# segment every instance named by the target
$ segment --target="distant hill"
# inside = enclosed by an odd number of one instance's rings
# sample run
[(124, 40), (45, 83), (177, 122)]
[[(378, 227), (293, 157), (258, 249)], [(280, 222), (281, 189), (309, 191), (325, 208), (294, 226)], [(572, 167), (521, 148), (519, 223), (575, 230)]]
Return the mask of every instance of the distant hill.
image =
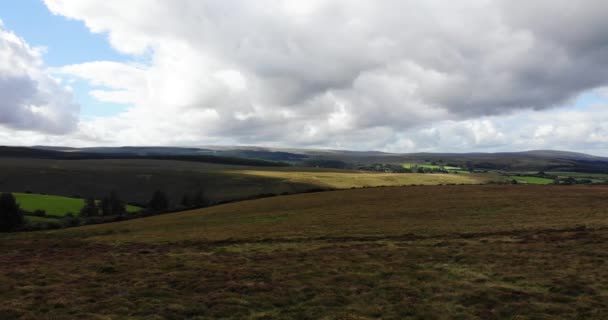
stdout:
[(154, 155), (198, 155), (212, 151), (212, 150), (197, 148), (175, 147), (158, 147), (154, 146), (140, 147), (123, 146), (125, 147), (100, 147), (78, 148), (64, 147), (42, 146), (33, 146), (32, 148), (55, 151), (68, 152), (95, 153), (93, 154), (112, 154), (135, 155), (143, 156)]
[(0, 157), (12, 157), (39, 158), (58, 158), (64, 156), (63, 152), (48, 149), (44, 149), (24, 147), (0, 146)]
[(221, 149), (198, 148), (192, 147), (161, 147), (157, 146), (141, 147), (126, 146), (122, 147), (101, 147), (79, 148), (39, 146), (35, 146), (31, 148), (45, 150), (67, 152), (77, 152), (90, 154), (151, 156), (192, 156), (209, 155), (273, 161), (300, 161), (309, 157), (307, 155), (294, 153), (283, 151), (275, 151), (262, 148), (240, 148), (240, 147)]
[(82, 158), (134, 158), (167, 159), (219, 163), (253, 165), (289, 165), (309, 167), (346, 168), (357, 168), (379, 163), (398, 165), (409, 162), (433, 162), (491, 170), (522, 171), (572, 171), (608, 173), (608, 158), (575, 152), (552, 150), (534, 150), (517, 152), (477, 153), (390, 153), (375, 151), (327, 150), (313, 149), (275, 148), (240, 146), (167, 147), (158, 146), (144, 147), (106, 147), (78, 148), (38, 146), (31, 148), (15, 147), (0, 149), (0, 157), (6, 155), (65, 159)]
[(250, 158), (219, 155), (204, 154), (203, 151), (198, 152), (199, 149), (185, 148), (169, 148), (147, 147), (95, 148), (81, 148), (43, 147), (20, 147), (0, 146), (0, 157), (9, 158), (27, 158), (69, 160), (108, 159), (139, 159), (172, 160), (235, 165), (277, 167), (289, 166), (289, 164), (281, 162), (276, 162)]
[(595, 156), (583, 153), (573, 152), (568, 151), (546, 150), (534, 150), (530, 151), (519, 152), (521, 154), (526, 154), (531, 156), (535, 156), (549, 158), (571, 159), (580, 160), (599, 160), (608, 161), (608, 158)]

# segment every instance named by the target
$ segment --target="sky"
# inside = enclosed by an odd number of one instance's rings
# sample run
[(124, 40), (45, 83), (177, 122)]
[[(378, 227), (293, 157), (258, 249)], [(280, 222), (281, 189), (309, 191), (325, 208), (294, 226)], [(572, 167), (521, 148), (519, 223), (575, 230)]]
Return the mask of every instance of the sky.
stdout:
[(132, 0), (128, 1), (98, 0), (0, 0), (0, 145), (55, 145), (72, 146), (165, 145), (169, 146), (248, 145), (275, 147), (318, 148), (404, 152), (487, 152), (544, 149), (568, 150), (608, 156), (608, 18), (608, 2), (601, 0), (531, 0), (524, 3), (505, 0), (387, 0), (383, 1), (361, 0)]

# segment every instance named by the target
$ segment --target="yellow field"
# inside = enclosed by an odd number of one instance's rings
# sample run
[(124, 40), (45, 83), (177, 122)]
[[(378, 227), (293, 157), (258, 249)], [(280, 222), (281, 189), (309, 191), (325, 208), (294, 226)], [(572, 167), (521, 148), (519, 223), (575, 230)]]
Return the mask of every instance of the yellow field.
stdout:
[(353, 188), (383, 186), (426, 185), (451, 184), (478, 184), (487, 181), (487, 178), (479, 175), (457, 174), (424, 174), (410, 173), (406, 174), (359, 172), (355, 171), (351, 172), (290, 171), (250, 170), (235, 170), (226, 172), (229, 173), (279, 179), (294, 183), (301, 183), (315, 185), (322, 187), (342, 189)]

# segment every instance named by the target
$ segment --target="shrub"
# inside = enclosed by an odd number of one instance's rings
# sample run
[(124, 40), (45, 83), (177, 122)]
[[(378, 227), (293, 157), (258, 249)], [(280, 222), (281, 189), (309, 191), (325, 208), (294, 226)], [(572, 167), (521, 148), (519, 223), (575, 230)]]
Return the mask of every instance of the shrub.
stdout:
[(46, 215), (46, 211), (44, 210), (38, 209), (31, 213), (32, 216), (43, 217), (47, 216)]
[(76, 217), (71, 213), (67, 213), (66, 216), (61, 219), (62, 225), (65, 227), (72, 227), (79, 226), (80, 224), (80, 219)]

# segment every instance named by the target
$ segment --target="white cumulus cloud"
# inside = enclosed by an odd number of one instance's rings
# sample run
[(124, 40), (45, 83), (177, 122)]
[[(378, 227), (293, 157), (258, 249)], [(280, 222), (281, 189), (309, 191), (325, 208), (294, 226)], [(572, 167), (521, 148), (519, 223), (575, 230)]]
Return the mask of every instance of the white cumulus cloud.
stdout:
[(21, 38), (12, 32), (6, 30), (0, 20), (0, 130), (26, 130), (56, 134), (65, 134), (75, 129), (78, 120), (79, 106), (73, 102), (71, 91), (63, 86), (58, 80), (53, 78), (45, 66), (42, 57), (42, 49), (31, 47)]
[[(608, 43), (605, 32), (608, 22), (602, 15), (608, 8), (607, 2), (598, 0), (572, 1), (531, 0), (524, 4), (505, 0), (424, 1), (414, 0), (322, 0), (310, 1), (288, 0), (231, 1), (197, 0), (156, 1), (44, 0), (51, 13), (82, 21), (93, 32), (106, 34), (112, 47), (145, 63), (95, 61), (60, 68), (62, 73), (88, 80), (96, 88), (90, 93), (100, 101), (131, 104), (128, 111), (118, 116), (81, 123), (82, 134), (96, 141), (115, 144), (183, 144), (236, 143), (294, 146), (316, 146), (414, 151), (418, 149), (464, 148), (477, 149), (574, 147), (591, 149), (603, 140), (605, 111), (578, 111), (582, 120), (592, 122), (593, 131), (567, 124), (558, 115), (568, 111), (552, 109), (570, 103), (582, 93), (608, 85)], [(528, 115), (516, 122), (508, 120), (523, 114)], [(535, 125), (545, 125), (540, 132)]]

